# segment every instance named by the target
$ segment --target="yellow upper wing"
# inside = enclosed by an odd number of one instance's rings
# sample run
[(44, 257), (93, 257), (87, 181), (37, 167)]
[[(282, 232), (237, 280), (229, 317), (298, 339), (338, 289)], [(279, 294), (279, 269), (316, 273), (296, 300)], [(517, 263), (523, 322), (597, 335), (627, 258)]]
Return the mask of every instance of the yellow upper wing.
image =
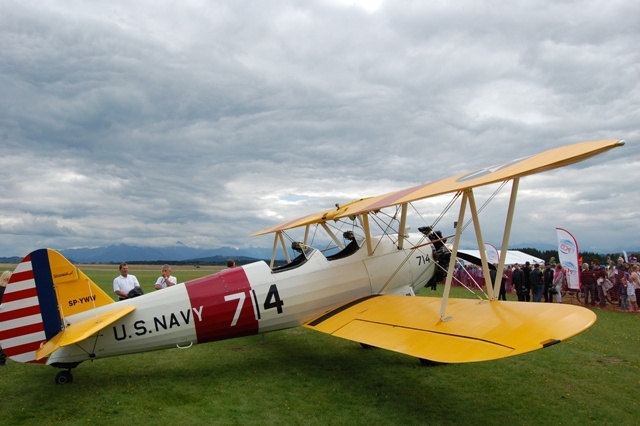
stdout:
[(530, 175), (577, 163), (609, 150), (623, 145), (625, 141), (615, 140), (603, 140), (592, 142), (584, 142), (557, 148), (538, 154), (467, 173), (464, 173), (433, 182), (379, 196), (361, 199), (334, 209), (291, 220), (257, 232), (251, 236), (257, 236), (307, 225), (377, 210), (391, 206), (415, 201), (431, 197)]
[(589, 328), (596, 320), (596, 316), (592, 311), (578, 306), (543, 303), (531, 303), (496, 301), (480, 301), (468, 299), (449, 299), (447, 309), (450, 320), (442, 321), (438, 318), (442, 299), (427, 297), (412, 297), (393, 295), (381, 295), (363, 298), (350, 303), (306, 323), (305, 327), (343, 338), (437, 362), (455, 363), (491, 360), (520, 354), (542, 348), (567, 339)]

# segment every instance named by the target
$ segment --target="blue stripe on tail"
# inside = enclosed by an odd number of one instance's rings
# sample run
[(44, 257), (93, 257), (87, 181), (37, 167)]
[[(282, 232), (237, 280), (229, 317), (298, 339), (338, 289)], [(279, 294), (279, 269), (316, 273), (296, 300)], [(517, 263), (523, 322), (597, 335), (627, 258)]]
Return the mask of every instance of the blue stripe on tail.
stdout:
[(56, 295), (54, 290), (51, 269), (49, 261), (47, 248), (34, 251), (30, 254), (35, 283), (44, 327), (45, 334), (47, 342), (61, 331), (62, 321), (59, 313)]

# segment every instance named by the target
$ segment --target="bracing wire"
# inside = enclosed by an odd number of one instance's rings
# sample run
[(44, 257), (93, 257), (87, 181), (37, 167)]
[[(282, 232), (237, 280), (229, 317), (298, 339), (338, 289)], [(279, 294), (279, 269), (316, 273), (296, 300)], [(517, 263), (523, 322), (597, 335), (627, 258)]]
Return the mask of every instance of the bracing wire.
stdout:
[[(482, 205), (478, 210), (478, 214), (492, 201), (507, 183), (509, 181), (503, 181), (501, 184), (492, 194)], [(464, 231), (472, 221), (472, 219), (468, 219), (466, 223), (464, 225), (462, 229), (462, 231)]]

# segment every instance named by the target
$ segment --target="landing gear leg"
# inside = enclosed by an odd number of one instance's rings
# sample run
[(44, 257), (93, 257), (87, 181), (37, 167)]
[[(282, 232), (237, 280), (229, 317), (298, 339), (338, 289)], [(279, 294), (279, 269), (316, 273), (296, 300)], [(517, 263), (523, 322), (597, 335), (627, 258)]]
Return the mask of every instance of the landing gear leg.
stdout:
[(73, 376), (71, 372), (71, 369), (67, 370), (66, 370), (58, 372), (55, 377), (55, 383), (59, 385), (63, 385), (65, 384), (72, 383), (73, 381)]

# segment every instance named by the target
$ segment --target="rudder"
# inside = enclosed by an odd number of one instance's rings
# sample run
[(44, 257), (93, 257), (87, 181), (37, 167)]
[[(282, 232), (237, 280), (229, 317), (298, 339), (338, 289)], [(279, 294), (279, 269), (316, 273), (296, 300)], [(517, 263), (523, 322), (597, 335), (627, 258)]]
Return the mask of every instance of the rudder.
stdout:
[(86, 310), (115, 302), (108, 295), (59, 253), (50, 249), (40, 249), (29, 254), (16, 267), (6, 288), (0, 308), (0, 346), (9, 358), (18, 362), (45, 363), (46, 359), (36, 361), (35, 354), (42, 344), (57, 335), (64, 326), (64, 317)]

